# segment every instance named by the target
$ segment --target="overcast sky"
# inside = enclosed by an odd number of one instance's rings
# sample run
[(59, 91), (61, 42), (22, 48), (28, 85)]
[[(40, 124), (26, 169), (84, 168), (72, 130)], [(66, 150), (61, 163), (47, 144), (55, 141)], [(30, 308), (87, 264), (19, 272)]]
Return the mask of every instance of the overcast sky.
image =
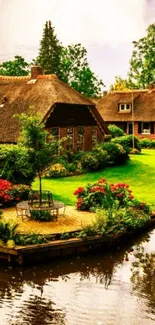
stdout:
[(88, 59), (92, 69), (98, 76), (102, 78), (107, 87), (114, 81), (114, 76), (119, 75), (125, 78), (128, 70), (128, 64), (132, 51), (132, 41), (137, 40), (145, 35), (145, 31), (149, 24), (155, 22), (155, 0), (61, 0), (0, 0), (0, 62), (10, 59), (13, 59), (14, 55), (22, 55), (28, 62), (37, 56), (40, 41), (42, 37), (42, 33), (46, 20), (51, 20), (56, 32), (58, 38), (64, 45), (80, 43), (88, 50)]

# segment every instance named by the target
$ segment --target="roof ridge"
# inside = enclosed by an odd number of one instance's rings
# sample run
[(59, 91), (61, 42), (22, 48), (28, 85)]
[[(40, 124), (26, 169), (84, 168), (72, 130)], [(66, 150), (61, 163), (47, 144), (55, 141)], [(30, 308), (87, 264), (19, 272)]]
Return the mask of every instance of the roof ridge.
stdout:
[(8, 76), (0, 75), (0, 79), (3, 80), (26, 80), (30, 79), (30, 76), (29, 75), (25, 76)]
[(132, 89), (134, 90), (131, 89), (129, 90), (123, 90), (109, 91), (108, 94), (116, 93), (125, 94), (131, 93), (134, 92), (132, 93), (143, 92), (147, 92), (150, 90), (148, 89)]
[(46, 74), (48, 75), (44, 74), (41, 74), (37, 76), (37, 79), (58, 79), (57, 75), (53, 74)]

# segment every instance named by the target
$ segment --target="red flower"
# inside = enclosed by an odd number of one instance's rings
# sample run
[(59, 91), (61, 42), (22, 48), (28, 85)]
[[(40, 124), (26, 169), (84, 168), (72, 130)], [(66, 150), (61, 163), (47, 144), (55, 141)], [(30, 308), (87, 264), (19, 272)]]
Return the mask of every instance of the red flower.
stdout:
[(84, 190), (84, 188), (83, 187), (79, 187), (74, 193), (74, 195), (77, 195), (83, 192)]
[(105, 189), (101, 186), (95, 186), (91, 188), (90, 191), (91, 192), (98, 192), (105, 193)]
[(119, 193), (118, 195), (117, 193), (117, 197), (123, 197), (125, 195), (123, 193)]
[(104, 178), (102, 178), (96, 183), (101, 184), (106, 182), (106, 179)]

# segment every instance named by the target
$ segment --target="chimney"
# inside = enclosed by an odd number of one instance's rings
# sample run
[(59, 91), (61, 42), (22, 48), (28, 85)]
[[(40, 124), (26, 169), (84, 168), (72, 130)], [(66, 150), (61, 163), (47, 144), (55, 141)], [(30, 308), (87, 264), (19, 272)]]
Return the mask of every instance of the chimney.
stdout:
[(37, 79), (38, 76), (43, 74), (43, 72), (42, 68), (36, 65), (35, 65), (31, 67), (31, 79)]
[(153, 90), (154, 88), (154, 82), (152, 82), (154, 81), (150, 82), (148, 89), (149, 87), (149, 91)]
[(106, 90), (104, 91), (103, 92), (103, 96), (106, 96), (108, 93), (108, 91)]

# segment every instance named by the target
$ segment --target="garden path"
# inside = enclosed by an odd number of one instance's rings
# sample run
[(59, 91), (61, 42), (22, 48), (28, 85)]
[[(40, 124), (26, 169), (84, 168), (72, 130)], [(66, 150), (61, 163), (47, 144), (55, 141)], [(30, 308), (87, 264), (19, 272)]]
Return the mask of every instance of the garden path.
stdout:
[(16, 211), (15, 207), (12, 207), (3, 209), (3, 214), (2, 219), (6, 220), (7, 221), (12, 220), (16, 222), (18, 222), (18, 231), (21, 233), (27, 233), (48, 234), (55, 234), (65, 232), (80, 230), (82, 224), (91, 224), (94, 219), (95, 215), (94, 213), (83, 211), (79, 211), (73, 206), (66, 206), (65, 214), (65, 218), (61, 215), (61, 211), (60, 209), (60, 214), (57, 221), (45, 222), (40, 222), (32, 220), (28, 219), (30, 218), (25, 217), (23, 221), (22, 221), (20, 217), (17, 217)]

